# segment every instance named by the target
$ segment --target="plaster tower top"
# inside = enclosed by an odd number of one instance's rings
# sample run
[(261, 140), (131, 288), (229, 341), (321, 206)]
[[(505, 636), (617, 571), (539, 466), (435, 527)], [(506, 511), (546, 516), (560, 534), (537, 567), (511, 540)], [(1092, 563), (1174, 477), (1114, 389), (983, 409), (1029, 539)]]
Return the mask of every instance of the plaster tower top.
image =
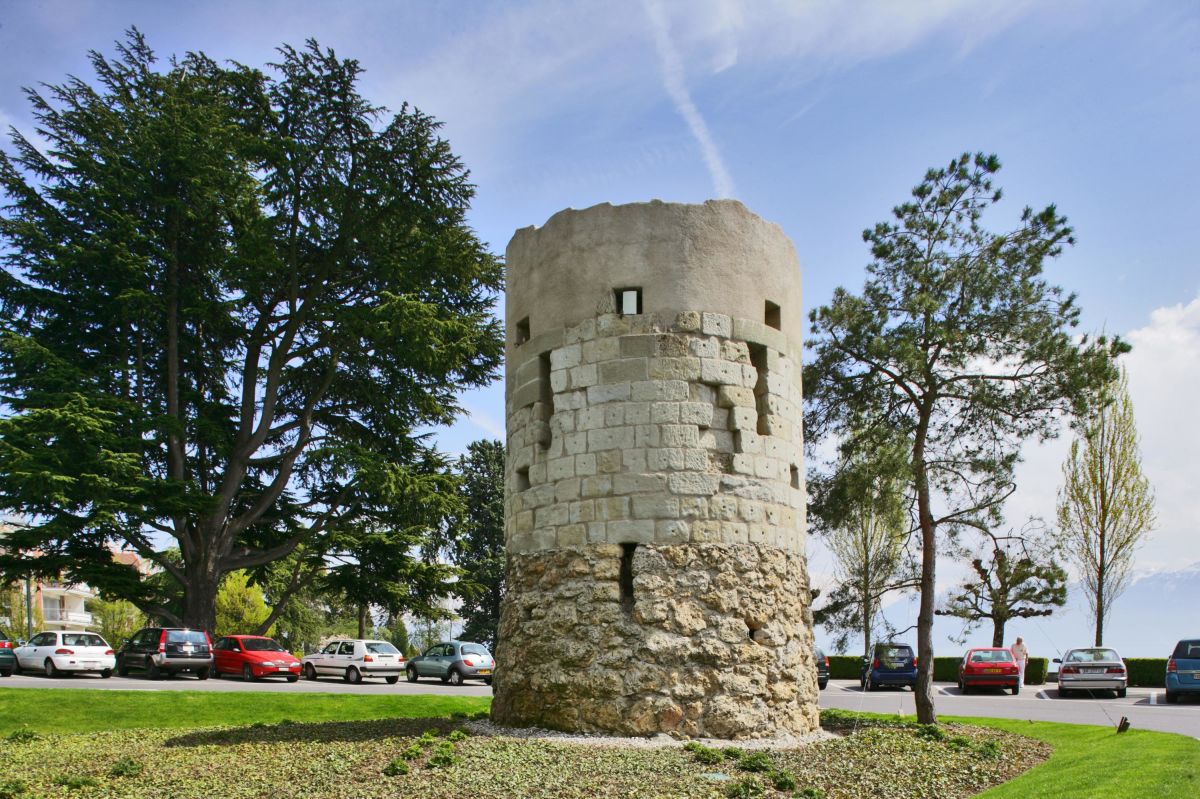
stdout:
[(615, 206), (605, 203), (583, 210), (568, 209), (555, 214), (543, 226), (518, 229), (507, 247), (508, 275), (506, 305), (509, 362), (516, 344), (547, 331), (562, 329), (604, 313), (629, 313), (618, 305), (620, 287), (640, 290), (638, 313), (650, 313), (666, 317), (679, 312), (701, 310), (744, 320), (763, 320), (797, 346), (802, 337), (802, 305), (800, 271), (793, 245), (779, 226), (761, 219), (736, 200), (711, 200), (701, 204), (679, 204), (656, 201)]

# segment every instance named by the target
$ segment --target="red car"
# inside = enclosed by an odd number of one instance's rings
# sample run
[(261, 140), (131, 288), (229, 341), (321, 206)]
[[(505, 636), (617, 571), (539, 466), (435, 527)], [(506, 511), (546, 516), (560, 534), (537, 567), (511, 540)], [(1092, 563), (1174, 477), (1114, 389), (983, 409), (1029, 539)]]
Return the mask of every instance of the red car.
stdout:
[(297, 682), (301, 672), (301, 662), (272, 638), (260, 636), (236, 635), (220, 638), (213, 648), (214, 663), (212, 676), (217, 677), (227, 674), (238, 674), (246, 681), (271, 676), (283, 676), (290, 682)]
[(968, 651), (959, 665), (958, 686), (963, 695), (968, 693), (972, 687), (993, 687), (1010, 688), (1013, 695), (1017, 695), (1020, 690), (1020, 681), (1018, 665), (1015, 658), (1008, 648), (973, 648)]

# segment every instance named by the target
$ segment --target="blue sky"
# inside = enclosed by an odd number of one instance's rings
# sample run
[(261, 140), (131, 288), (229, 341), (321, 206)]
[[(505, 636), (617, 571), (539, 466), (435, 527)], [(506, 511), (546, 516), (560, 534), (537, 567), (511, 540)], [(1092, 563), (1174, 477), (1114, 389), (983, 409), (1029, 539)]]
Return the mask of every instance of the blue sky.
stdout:
[[(1013, 223), (1023, 206), (1055, 203), (1076, 228), (1078, 244), (1049, 268), (1050, 279), (1078, 293), (1086, 329), (1126, 334), (1136, 345), (1128, 363), (1146, 467), (1159, 495), (1160, 526), (1138, 556), (1140, 569), (1171, 569), (1200, 561), (1200, 500), (1193, 485), (1200, 438), (1193, 407), (1200, 388), (1200, 259), (1193, 239), (1200, 210), (1200, 6), (1193, 2), (856, 2), (599, 1), (478, 3), (329, 2), (49, 2), (0, 0), (0, 121), (28, 131), (30, 118), (19, 87), (90, 74), (84, 55), (90, 47), (107, 51), (126, 27), (137, 25), (161, 56), (195, 50), (261, 67), (278, 44), (313, 37), (366, 67), (362, 89), (374, 101), (396, 108), (406, 100), (445, 122), (444, 132), (480, 187), (470, 221), (497, 253), (517, 228), (540, 224), (561, 208), (652, 199), (697, 202), (716, 196), (733, 196), (792, 236), (801, 260), (807, 308), (826, 302), (835, 285), (859, 288), (868, 254), (859, 234), (901, 202), (926, 170), (965, 150), (995, 152), (1005, 165), (998, 179), (1007, 197), (990, 221), (997, 229)], [(1051, 517), (1065, 442), (1030, 452), (1012, 514)], [(472, 416), (439, 437), (454, 452), (473, 439), (503, 432), (503, 390), (499, 384), (464, 398)], [(815, 551), (814, 573), (825, 568)]]

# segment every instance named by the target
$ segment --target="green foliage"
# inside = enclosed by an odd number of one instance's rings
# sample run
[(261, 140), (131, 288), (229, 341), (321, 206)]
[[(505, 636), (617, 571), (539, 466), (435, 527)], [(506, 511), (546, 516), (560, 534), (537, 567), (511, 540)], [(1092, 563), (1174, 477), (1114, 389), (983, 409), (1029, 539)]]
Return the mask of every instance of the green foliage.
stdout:
[(1048, 671), (1049, 659), (1042, 657), (1031, 657), (1027, 659), (1024, 677), (1024, 685), (1040, 685), (1045, 684)]
[(0, 799), (19, 799), (25, 795), (28, 787), (24, 781), (17, 779), (4, 779), (0, 781)]
[(1124, 370), (1104, 387), (1103, 404), (1084, 420), (1063, 467), (1064, 484), (1059, 493), (1058, 519), (1063, 550), (1080, 572), (1082, 587), (1094, 614), (1094, 644), (1102, 647), (1104, 624), (1112, 605), (1128, 585), (1135, 549), (1156, 524), (1155, 500), (1152, 488), (1142, 470), (1136, 422)]
[(65, 774), (54, 777), (53, 784), (74, 790), (91, 787), (98, 787), (101, 783), (95, 778), (90, 776)]
[(830, 674), (830, 679), (857, 679), (861, 676), (862, 660), (861, 656), (853, 655), (828, 655)]
[(778, 770), (771, 773), (772, 782), (777, 791), (788, 791), (795, 790), (798, 784), (796, 777), (792, 772), (785, 770)]
[(825, 791), (822, 788), (809, 786), (795, 793), (794, 796), (804, 799), (825, 799), (826, 795)]
[(737, 761), (737, 766), (740, 770), (757, 773), (766, 773), (774, 770), (774, 764), (769, 754), (762, 751), (743, 754)]
[(1076, 339), (1071, 331), (1080, 318), (1075, 298), (1042, 278), (1043, 266), (1073, 240), (1071, 230), (1052, 204), (1039, 212), (1026, 208), (1016, 229), (996, 235), (983, 227), (983, 213), (1001, 198), (991, 179), (1001, 166), (995, 156), (965, 154), (940, 169), (931, 169), (889, 220), (863, 232), (873, 257), (861, 295), (837, 288), (829, 305), (813, 310), (810, 343), (816, 355), (805, 371), (807, 395), (805, 426), (811, 446), (836, 436), (843, 460), (902, 443), (910, 458), (909, 490), (915, 498), (922, 560), (917, 638), (922, 674), (915, 703), (923, 721), (936, 722), (932, 691), (928, 687), (939, 539), (964, 526), (991, 528), (1000, 522), (1002, 502), (1012, 493), (1013, 473), (1023, 441), (1055, 437), (1063, 414), (1085, 415), (1116, 372), (1112, 357), (1129, 348), (1120, 341)]
[(723, 753), (719, 750), (711, 748), (697, 742), (689, 742), (682, 747), (687, 751), (691, 752), (696, 762), (708, 765), (715, 765), (724, 761), (725, 757)]
[(468, 453), (459, 459), (456, 470), (460, 477), (459, 494), (462, 501), (460, 512), (451, 517), (431, 549), (445, 553), (451, 562), (462, 570), (462, 576), (454, 588), (461, 601), (458, 611), (464, 623), (460, 639), (479, 642), (494, 650), (504, 589), (505, 559), (504, 536), (504, 484), (505, 450), (503, 442), (496, 440), (480, 440), (468, 444)]
[[(419, 557), (419, 550), (461, 507), (452, 468), (417, 432), (455, 419), (459, 392), (493, 380), (504, 350), (501, 326), (492, 314), (503, 270), (465, 221), (474, 188), (435, 120), (405, 104), (389, 113), (359, 93), (361, 66), (310, 41), (301, 49), (285, 46), (265, 72), (193, 53), (160, 62), (136, 30), (110, 56), (89, 54), (95, 80), (74, 79), (28, 94), (40, 138), (31, 141), (14, 130), (0, 160), (0, 255), (6, 267), (0, 286), (0, 386), (6, 412), (0, 422), (0, 508), (36, 520), (14, 534), (15, 550), (0, 557), (3, 575), (59, 574), (133, 603), (146, 613), (212, 630), (220, 579), (234, 571), (259, 569), (294, 552), (303, 552), (301, 581), (269, 599), (278, 608), (305, 583), (320, 580), (355, 605), (421, 607), (446, 594), (454, 569)], [(132, 549), (162, 569), (163, 581), (143, 580), (134, 567), (111, 560), (112, 543)], [(174, 538), (178, 563), (154, 549), (158, 536)]]
[(28, 725), (24, 725), (20, 728), (14, 730), (8, 734), (7, 741), (14, 743), (26, 743), (36, 740), (40, 737), (36, 731), (29, 729)]
[(147, 624), (147, 617), (130, 602), (120, 599), (111, 600), (93, 599), (87, 603), (88, 609), (93, 615), (94, 623), (99, 626), (99, 633), (114, 649), (118, 649), (136, 632)]
[(426, 769), (447, 768), (453, 766), (460, 762), (462, 759), (455, 754), (454, 744), (445, 740), (437, 746), (425, 765)]
[(400, 757), (406, 760), (416, 760), (423, 756), (424, 752), (424, 749), (420, 743), (412, 743), (401, 752)]
[(1131, 686), (1163, 688), (1165, 684), (1166, 667), (1168, 659), (1164, 658), (1131, 658), (1124, 661), (1126, 665), (1128, 684)]
[(731, 799), (751, 799), (754, 797), (761, 797), (765, 795), (764, 788), (754, 778), (744, 778), (744, 779), (732, 782), (726, 787), (725, 795)]
[(744, 750), (738, 747), (730, 746), (728, 747), (724, 747), (721, 751), (725, 759), (738, 761), (746, 754)]
[[(262, 588), (258, 585), (250, 582), (250, 575), (242, 570), (226, 575), (222, 582), (216, 598), (216, 625), (214, 632), (219, 635), (250, 634), (258, 634), (258, 628), (267, 618), (270, 612), (264, 601)], [(260, 634), (271, 635), (273, 631), (267, 630)]]
[(934, 667), (933, 680), (940, 682), (957, 682), (958, 678), (958, 668), (962, 659), (962, 655), (955, 657), (937, 657), (934, 661)]
[(400, 776), (410, 774), (410, 767), (408, 763), (401, 759), (394, 759), (383, 769), (382, 773), (386, 776)]
[(941, 742), (947, 739), (946, 733), (941, 728), (936, 725), (928, 724), (920, 724), (917, 728), (916, 733), (917, 737), (923, 739)]
[(999, 760), (1003, 755), (1003, 751), (999, 742), (995, 740), (986, 740), (979, 744), (976, 750), (980, 758), (988, 760)]
[(447, 741), (454, 743), (465, 740), (470, 736), (463, 729), (456, 729), (448, 734), (446, 738)]
[(144, 771), (144, 764), (129, 757), (125, 757), (115, 762), (110, 769), (109, 774), (114, 777), (128, 777), (137, 776)]

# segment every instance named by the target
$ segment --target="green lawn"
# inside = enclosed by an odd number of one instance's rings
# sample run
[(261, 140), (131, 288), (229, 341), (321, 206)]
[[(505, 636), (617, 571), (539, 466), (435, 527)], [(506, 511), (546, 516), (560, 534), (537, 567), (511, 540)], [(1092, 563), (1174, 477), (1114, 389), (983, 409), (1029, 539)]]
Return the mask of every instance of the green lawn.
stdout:
[(980, 794), (979, 799), (1066, 799), (1098, 797), (1104, 799), (1162, 799), (1200, 796), (1200, 741), (1179, 735), (1133, 729), (1119, 735), (1114, 728), (1017, 720), (953, 717), (945, 720), (989, 727), (1035, 738), (1053, 746), (1054, 752), (1049, 760), (1011, 781)]
[(75, 689), (0, 689), (0, 737), (25, 726), (36, 732), (66, 733), (135, 728), (191, 728), (223, 725), (238, 726), (287, 720), (302, 722), (373, 720), (387, 718), (420, 718), (447, 717), (454, 713), (472, 714), (489, 709), (491, 698), (432, 695), (375, 696), (331, 693), (264, 693), (177, 691), (131, 691)]

